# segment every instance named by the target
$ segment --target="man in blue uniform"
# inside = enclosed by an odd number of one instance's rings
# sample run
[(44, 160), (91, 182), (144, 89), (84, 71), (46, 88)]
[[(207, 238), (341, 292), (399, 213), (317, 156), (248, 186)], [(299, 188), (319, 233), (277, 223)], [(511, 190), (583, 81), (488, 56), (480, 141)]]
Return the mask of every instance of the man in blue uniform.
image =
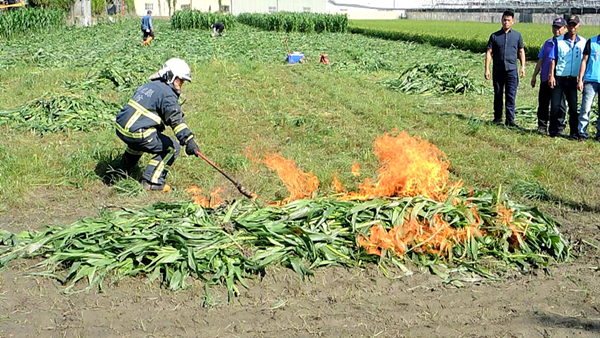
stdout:
[(148, 10), (146, 15), (142, 18), (141, 24), (141, 28), (143, 35), (143, 46), (149, 45), (149, 43), (153, 40), (154, 36), (154, 31), (152, 21), (152, 11)]
[(549, 121), (549, 135), (553, 137), (565, 135), (565, 117), (560, 108), (564, 96), (568, 107), (570, 136), (573, 140), (578, 138), (578, 121), (579, 115), (577, 111), (577, 92), (578, 78), (583, 57), (583, 52), (587, 40), (577, 34), (580, 25), (579, 16), (573, 15), (567, 21), (568, 28), (567, 32), (562, 39), (558, 39), (549, 56), (551, 60), (551, 68), (549, 76), (549, 84), (552, 89), (551, 97), (551, 109)]
[[(540, 75), (540, 87), (538, 97), (538, 107), (537, 111), (538, 125), (537, 132), (543, 134), (547, 134), (549, 117), (550, 112), (551, 92), (552, 90), (549, 85), (549, 80), (551, 64), (550, 54), (557, 42), (557, 39), (561, 38), (566, 31), (566, 21), (562, 18), (556, 18), (552, 24), (552, 28), (553, 38), (547, 40), (542, 46), (538, 55), (538, 61), (531, 80), (531, 85), (533, 89), (536, 84), (536, 78), (539, 73)], [(566, 111), (565, 99), (563, 98), (560, 109), (563, 116)]]
[[(591, 108), (596, 95), (600, 90), (600, 63), (599, 59), (600, 49), (600, 34), (587, 40), (586, 44), (583, 51), (583, 57), (578, 78), (578, 90), (583, 92), (581, 107), (579, 112), (578, 131), (579, 142), (588, 139), (587, 128), (589, 124)], [(600, 123), (598, 123), (596, 130), (595, 139), (600, 141)]]
[[(171, 188), (165, 182), (168, 171), (180, 152), (181, 146), (185, 146), (185, 150), (188, 155), (195, 155), (199, 149), (190, 130), (183, 119), (184, 115), (178, 102), (182, 86), (184, 81), (191, 81), (191, 71), (186, 62), (177, 58), (172, 58), (167, 61), (158, 73), (151, 76), (151, 82), (144, 84), (137, 89), (134, 95), (116, 116), (116, 135), (128, 145), (122, 158), (123, 166), (127, 171), (135, 166), (144, 152), (155, 155), (149, 162), (143, 175), (142, 182), (143, 189), (168, 192)], [(176, 135), (177, 141), (163, 134), (166, 126), (170, 126)]]
[[(521, 62), (520, 74), (521, 78), (525, 76), (525, 56), (523, 39), (520, 33), (511, 29), (514, 19), (514, 11), (508, 10), (503, 13), (502, 20), (502, 29), (490, 35), (487, 46), (484, 75), (485, 79), (493, 78), (494, 94), (494, 123), (502, 124), (504, 93), (506, 94), (506, 110), (505, 125), (512, 127), (517, 127), (514, 120), (515, 103), (519, 76), (517, 64), (517, 57)], [(493, 58), (493, 73), (490, 75), (490, 63)]]

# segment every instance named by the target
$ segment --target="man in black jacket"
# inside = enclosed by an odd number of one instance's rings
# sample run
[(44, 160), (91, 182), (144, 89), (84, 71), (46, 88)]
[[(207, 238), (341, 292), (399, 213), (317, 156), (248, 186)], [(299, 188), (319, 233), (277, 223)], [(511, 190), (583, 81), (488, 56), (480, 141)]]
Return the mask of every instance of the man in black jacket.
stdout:
[[(525, 56), (523, 39), (521, 34), (511, 28), (514, 21), (514, 11), (508, 10), (503, 13), (502, 20), (502, 29), (491, 34), (487, 46), (484, 76), (486, 80), (492, 77), (494, 89), (494, 123), (498, 124), (502, 123), (504, 100), (504, 93), (506, 96), (505, 113), (505, 125), (512, 127), (517, 127), (514, 119), (515, 103), (519, 78), (525, 77)], [(520, 71), (518, 71), (517, 60), (519, 58), (521, 65)], [(493, 72), (490, 74), (490, 64), (493, 59)]]
[[(189, 66), (182, 59), (172, 58), (167, 61), (158, 73), (151, 76), (151, 81), (137, 88), (134, 95), (116, 116), (116, 135), (128, 145), (122, 158), (124, 169), (131, 169), (136, 165), (144, 152), (155, 155), (148, 163), (142, 179), (142, 186), (147, 190), (168, 192), (170, 188), (165, 182), (168, 171), (180, 152), (181, 146), (185, 146), (185, 150), (188, 155), (195, 155), (199, 149), (190, 130), (183, 119), (184, 115), (178, 102), (182, 86), (184, 81), (191, 81), (191, 72)], [(177, 137), (177, 141), (163, 134), (166, 126), (170, 126)]]

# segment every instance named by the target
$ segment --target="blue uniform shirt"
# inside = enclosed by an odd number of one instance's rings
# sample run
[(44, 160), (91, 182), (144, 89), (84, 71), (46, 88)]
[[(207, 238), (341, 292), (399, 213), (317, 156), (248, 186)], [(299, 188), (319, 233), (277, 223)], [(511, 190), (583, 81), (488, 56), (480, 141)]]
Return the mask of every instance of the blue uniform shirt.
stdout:
[(587, 42), (583, 54), (589, 56), (587, 62), (583, 80), (585, 82), (591, 82), (600, 83), (600, 62), (599, 58), (600, 50), (600, 40), (599, 42), (600, 35), (590, 38)]
[(522, 36), (520, 33), (512, 29), (505, 33), (503, 29), (491, 34), (486, 48), (492, 50), (493, 66), (494, 71), (507, 71), (517, 69), (518, 50), (524, 48)]
[(141, 24), (141, 28), (144, 32), (145, 31), (148, 29), (152, 30), (153, 28), (151, 15), (147, 14), (142, 19)]
[(577, 35), (576, 36), (574, 41), (569, 38), (566, 33), (562, 38), (558, 38), (556, 43), (549, 56), (551, 59), (556, 60), (555, 75), (563, 77), (569, 76), (574, 77), (578, 77), (582, 59), (583, 59), (583, 53), (586, 43), (586, 39)]

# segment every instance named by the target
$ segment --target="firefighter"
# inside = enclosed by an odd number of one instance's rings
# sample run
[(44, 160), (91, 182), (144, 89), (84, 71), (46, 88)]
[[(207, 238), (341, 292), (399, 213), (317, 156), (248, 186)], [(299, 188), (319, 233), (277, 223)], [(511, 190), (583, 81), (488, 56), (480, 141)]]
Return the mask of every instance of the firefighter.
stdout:
[[(191, 80), (191, 71), (186, 62), (178, 58), (172, 58), (167, 61), (159, 71), (150, 77), (151, 81), (137, 88), (134, 95), (116, 116), (116, 135), (128, 145), (122, 158), (122, 165), (126, 171), (131, 170), (137, 163), (144, 152), (155, 155), (148, 163), (142, 179), (142, 187), (147, 190), (168, 192), (171, 187), (164, 182), (168, 172), (180, 152), (181, 146), (185, 146), (185, 153), (194, 156), (199, 149), (195, 141), (194, 136), (184, 121), (184, 115), (178, 101), (183, 83)], [(166, 126), (170, 126), (176, 135), (177, 141), (162, 133)]]

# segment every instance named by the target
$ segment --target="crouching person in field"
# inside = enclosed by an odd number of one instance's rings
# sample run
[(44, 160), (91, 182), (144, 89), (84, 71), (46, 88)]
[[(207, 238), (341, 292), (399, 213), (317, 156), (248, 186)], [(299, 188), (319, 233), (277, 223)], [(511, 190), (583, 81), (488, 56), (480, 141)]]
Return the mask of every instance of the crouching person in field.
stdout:
[[(493, 123), (498, 124), (502, 123), (504, 100), (504, 93), (506, 96), (506, 100), (505, 104), (506, 108), (505, 125), (511, 127), (517, 127), (514, 119), (515, 103), (519, 78), (519, 72), (521, 77), (525, 77), (525, 56), (523, 39), (520, 33), (511, 29), (514, 19), (514, 11), (508, 10), (503, 13), (502, 20), (502, 29), (491, 34), (488, 42), (485, 63), (485, 71), (484, 75), (485, 79), (493, 78), (494, 94), (494, 118)], [(521, 65), (520, 72), (518, 71), (517, 58), (520, 60)], [(493, 71), (490, 75), (490, 63), (493, 59)]]
[[(134, 95), (116, 116), (116, 135), (128, 145), (122, 158), (122, 165), (127, 172), (136, 165), (144, 152), (154, 155), (148, 164), (142, 178), (143, 189), (168, 192), (171, 187), (165, 183), (165, 179), (171, 166), (180, 153), (181, 146), (185, 146), (185, 150), (188, 155), (195, 155), (199, 148), (194, 140), (194, 136), (183, 119), (184, 115), (178, 102), (182, 86), (185, 81), (191, 81), (191, 71), (186, 62), (177, 58), (172, 58), (167, 61), (157, 74), (151, 76), (151, 82), (144, 84), (137, 89)], [(178, 142), (162, 133), (166, 126), (170, 126), (177, 138)]]
[[(581, 105), (578, 122), (578, 133), (579, 141), (583, 141), (589, 138), (587, 128), (589, 124), (591, 108), (596, 95), (600, 89), (600, 62), (598, 59), (600, 52), (600, 35), (591, 38), (587, 41), (583, 51), (583, 58), (578, 78), (578, 90), (583, 92)], [(600, 141), (600, 123), (598, 123), (595, 139)]]
[(224, 24), (219, 22), (217, 22), (213, 24), (209, 27), (214, 30), (213, 31), (212, 35), (214, 38), (217, 34), (220, 36), (222, 36), (223, 31), (225, 28)]
[[(566, 32), (566, 21), (562, 18), (558, 18), (553, 21), (552, 28), (553, 38), (547, 40), (542, 46), (538, 56), (538, 61), (531, 80), (531, 87), (535, 88), (537, 75), (540, 74), (540, 85), (538, 97), (538, 108), (537, 112), (538, 124), (538, 133), (545, 134), (547, 133), (550, 109), (551, 95), (551, 89), (549, 85), (549, 74), (552, 60), (549, 57), (550, 53), (556, 44), (558, 39)], [(565, 101), (563, 96), (560, 108), (561, 114), (564, 115), (566, 111)]]

